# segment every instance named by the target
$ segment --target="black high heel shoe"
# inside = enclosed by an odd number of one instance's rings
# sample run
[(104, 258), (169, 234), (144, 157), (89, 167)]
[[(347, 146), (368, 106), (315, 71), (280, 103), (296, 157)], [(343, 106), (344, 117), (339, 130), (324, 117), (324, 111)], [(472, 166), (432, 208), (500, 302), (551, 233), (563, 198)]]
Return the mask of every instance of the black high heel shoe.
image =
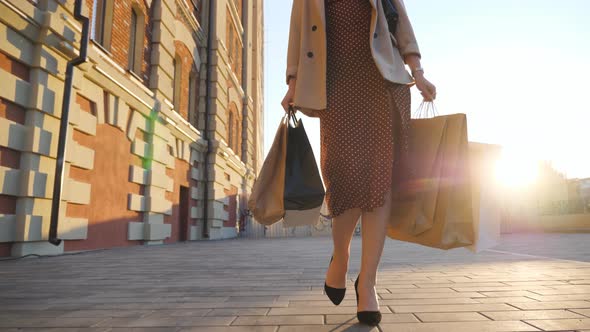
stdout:
[[(373, 326), (375, 326), (379, 324), (381, 320), (382, 316), (380, 311), (362, 311), (358, 312), (357, 310), (357, 318), (359, 322)], [(357, 277), (354, 284), (356, 297), (357, 307), (358, 307), (359, 296), (358, 295), (358, 277), (359, 279), (358, 275)]]
[[(338, 305), (340, 304), (343, 299), (345, 295), (346, 288), (336, 288), (328, 286), (325, 282), (324, 286), (324, 290), (326, 294), (332, 302), (333, 304)], [(333, 255), (330, 261), (330, 265), (333, 259)]]

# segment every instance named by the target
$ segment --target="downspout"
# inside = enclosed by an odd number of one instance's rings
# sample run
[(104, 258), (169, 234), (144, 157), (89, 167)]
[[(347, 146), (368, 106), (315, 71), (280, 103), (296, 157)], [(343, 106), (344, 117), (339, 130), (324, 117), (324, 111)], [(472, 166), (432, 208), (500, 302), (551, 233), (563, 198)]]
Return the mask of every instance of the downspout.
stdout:
[(208, 24), (207, 43), (207, 59), (206, 84), (206, 102), (204, 134), (204, 138), (207, 143), (207, 149), (205, 153), (204, 181), (204, 195), (203, 218), (202, 238), (209, 238), (208, 225), (208, 197), (209, 187), (208, 183), (209, 177), (209, 158), (212, 147), (209, 131), (209, 118), (211, 107), (211, 103), (210, 99), (211, 93), (211, 82), (213, 50), (212, 46), (213, 42), (213, 31), (215, 15), (214, 14), (214, 10), (215, 0), (210, 0), (209, 3)]
[[(248, 138), (247, 134), (248, 118), (248, 102), (250, 93), (248, 86), (252, 77), (248, 77), (249, 57), (250, 50), (249, 49), (250, 38), (251, 36), (248, 30), (250, 26), (249, 19), (249, 10), (250, 1), (242, 1), (242, 15), (241, 20), (243, 30), (242, 43), (243, 41), (242, 56), (242, 71), (241, 75), (242, 87), (245, 96), (242, 99), (242, 131), (240, 134), (242, 138), (241, 154), (243, 157), (241, 158), (247, 169), (248, 161)], [(247, 189), (247, 177), (242, 178), (242, 192), (240, 196), (240, 202), (237, 202), (241, 208), (239, 211), (238, 230), (238, 236), (240, 236), (241, 227), (246, 224), (246, 219), (249, 214), (246, 198), (248, 194)]]
[[(247, 118), (248, 114), (248, 99), (250, 91), (248, 89), (249, 79), (247, 75), (249, 56), (249, 39), (250, 35), (247, 30), (249, 27), (249, 14), (248, 9), (249, 1), (242, 1), (242, 22), (243, 34), (242, 39), (243, 43), (242, 54), (242, 72), (241, 74), (242, 88), (244, 92), (244, 96), (242, 99), (242, 131), (241, 136), (243, 136), (248, 120)], [(242, 144), (241, 151), (244, 158), (242, 161), (247, 164), (248, 155), (247, 154), (247, 140), (242, 138)]]
[(66, 151), (67, 130), (69, 121), (69, 114), (70, 102), (73, 79), (73, 68), (87, 61), (87, 54), (89, 22), (89, 18), (82, 15), (82, 0), (75, 0), (74, 15), (75, 19), (82, 23), (82, 29), (80, 49), (80, 53), (78, 57), (68, 61), (66, 69), (62, 107), (58, 140), (58, 146), (53, 190), (51, 216), (49, 232), (49, 242), (56, 246), (60, 245), (61, 241), (57, 236), (58, 226), (63, 185), (63, 180)]

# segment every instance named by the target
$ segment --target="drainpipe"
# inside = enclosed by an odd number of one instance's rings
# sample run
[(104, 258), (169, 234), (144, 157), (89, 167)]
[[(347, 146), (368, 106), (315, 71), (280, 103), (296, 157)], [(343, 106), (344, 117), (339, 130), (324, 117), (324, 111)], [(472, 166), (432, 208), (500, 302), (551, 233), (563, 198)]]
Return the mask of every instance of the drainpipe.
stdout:
[(51, 215), (49, 234), (49, 242), (56, 246), (60, 245), (61, 239), (57, 238), (58, 225), (61, 199), (62, 195), (64, 168), (66, 152), (67, 131), (69, 120), (69, 115), (70, 101), (73, 79), (73, 68), (87, 61), (87, 53), (89, 25), (89, 19), (81, 14), (82, 10), (82, 0), (75, 0), (74, 15), (75, 19), (82, 23), (82, 31), (81, 38), (80, 53), (78, 57), (68, 61), (66, 69), (63, 98), (58, 141), (58, 148), (56, 160), (56, 168), (54, 180)]
[(214, 14), (215, 0), (210, 0), (209, 3), (208, 24), (207, 43), (207, 59), (206, 84), (206, 102), (204, 134), (204, 138), (207, 143), (207, 149), (205, 153), (204, 181), (204, 196), (203, 221), (202, 238), (209, 238), (208, 223), (208, 195), (209, 187), (208, 183), (209, 175), (209, 163), (208, 163), (211, 150), (212, 150), (211, 141), (209, 133), (209, 118), (211, 107), (211, 102), (210, 100), (211, 92), (212, 60), (214, 52), (212, 48), (213, 40), (213, 31), (215, 16)]
[[(248, 118), (248, 102), (250, 94), (250, 90), (248, 88), (248, 84), (251, 83), (251, 77), (248, 77), (250, 47), (250, 41), (251, 35), (248, 30), (250, 26), (249, 19), (249, 11), (250, 1), (242, 1), (242, 14), (241, 21), (243, 29), (243, 34), (242, 39), (243, 43), (242, 54), (242, 71), (241, 75), (242, 87), (245, 96), (242, 99), (242, 130), (240, 134), (242, 138), (241, 154), (244, 158), (241, 158), (245, 165), (248, 165), (248, 138), (247, 134)], [(241, 200), (237, 202), (241, 208), (239, 211), (239, 218), (238, 222), (239, 226), (238, 231), (238, 236), (240, 236), (241, 225), (245, 225), (249, 213), (247, 205), (247, 178), (243, 178), (240, 199)]]

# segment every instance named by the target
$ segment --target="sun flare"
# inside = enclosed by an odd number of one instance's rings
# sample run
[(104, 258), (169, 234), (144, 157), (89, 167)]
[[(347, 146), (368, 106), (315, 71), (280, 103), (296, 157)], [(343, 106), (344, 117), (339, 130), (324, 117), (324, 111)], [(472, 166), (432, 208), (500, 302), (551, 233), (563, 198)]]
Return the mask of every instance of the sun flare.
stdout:
[(538, 162), (534, 156), (522, 150), (504, 149), (501, 158), (497, 161), (495, 169), (496, 180), (500, 182), (503, 185), (510, 187), (525, 187), (532, 184), (537, 180), (538, 172)]

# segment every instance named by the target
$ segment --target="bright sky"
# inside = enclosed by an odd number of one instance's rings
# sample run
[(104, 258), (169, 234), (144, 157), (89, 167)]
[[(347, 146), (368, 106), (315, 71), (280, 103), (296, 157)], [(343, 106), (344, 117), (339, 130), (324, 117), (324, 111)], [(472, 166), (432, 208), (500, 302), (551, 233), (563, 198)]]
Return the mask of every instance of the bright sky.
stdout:
[[(437, 86), (436, 106), (440, 114), (467, 113), (469, 140), (502, 145), (515, 156), (551, 160), (558, 171), (566, 173), (568, 177), (590, 177), (590, 155), (588, 131), (590, 127), (590, 101), (585, 99), (590, 93), (590, 0), (404, 0), (422, 53), (422, 62), (427, 78)], [(287, 89), (284, 80), (289, 23), (292, 0), (265, 0), (265, 156), (268, 151), (283, 113), (280, 103)], [(319, 120), (307, 117), (298, 112), (303, 121), (319, 165)], [(419, 105), (421, 95), (413, 88), (413, 111)]]

